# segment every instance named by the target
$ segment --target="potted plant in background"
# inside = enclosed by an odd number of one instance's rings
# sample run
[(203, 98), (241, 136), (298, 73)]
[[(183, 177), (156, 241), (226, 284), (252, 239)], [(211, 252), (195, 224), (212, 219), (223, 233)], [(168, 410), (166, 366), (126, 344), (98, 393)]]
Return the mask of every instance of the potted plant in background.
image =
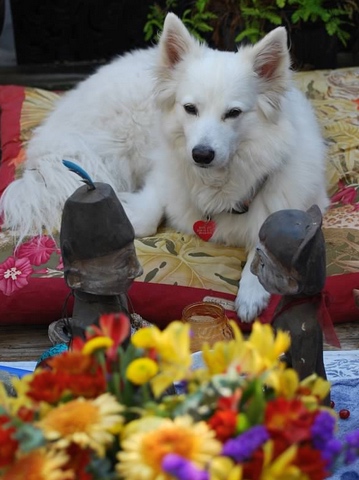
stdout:
[(278, 0), (274, 2), (270, 0), (198, 0), (194, 2), (171, 0), (166, 0), (165, 6), (155, 3), (150, 6), (146, 24), (144, 29), (146, 41), (153, 39), (161, 28), (167, 11), (173, 11), (180, 16), (190, 31), (198, 38), (206, 40), (213, 47), (226, 50), (232, 50), (242, 42), (256, 42), (272, 29), (280, 25), (286, 26), (290, 36), (292, 53), (296, 68), (335, 68), (338, 46), (347, 50), (355, 47), (359, 16), (359, 5), (356, 0), (341, 0), (337, 2), (324, 0)]

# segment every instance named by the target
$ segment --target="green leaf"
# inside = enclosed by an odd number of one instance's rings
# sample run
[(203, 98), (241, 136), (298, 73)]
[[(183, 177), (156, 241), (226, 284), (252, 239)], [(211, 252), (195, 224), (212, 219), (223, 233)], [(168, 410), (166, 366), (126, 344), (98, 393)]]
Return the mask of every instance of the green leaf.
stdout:
[(246, 413), (248, 419), (252, 425), (261, 424), (263, 421), (264, 412), (266, 403), (265, 401), (265, 397), (262, 382), (258, 379), (253, 380), (253, 394), (249, 400), (247, 404)]
[[(262, 35), (261, 34), (260, 30), (257, 28), (246, 28), (246, 29), (239, 33), (235, 38), (235, 42), (238, 43), (242, 42), (245, 39), (249, 39), (253, 43), (260, 39)], [(256, 39), (253, 42), (252, 38)]]
[(40, 447), (45, 444), (45, 439), (43, 433), (40, 429), (35, 427), (29, 423), (24, 423), (18, 427), (14, 436), (20, 443), (20, 447), (23, 452), (29, 452)]

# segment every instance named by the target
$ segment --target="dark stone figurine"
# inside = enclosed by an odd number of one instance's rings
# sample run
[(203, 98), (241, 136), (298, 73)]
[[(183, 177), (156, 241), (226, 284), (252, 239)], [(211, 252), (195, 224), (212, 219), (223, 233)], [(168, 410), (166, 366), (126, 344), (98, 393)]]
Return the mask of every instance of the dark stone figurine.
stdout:
[[(321, 211), (318, 206), (314, 205), (307, 211), (287, 209), (276, 212), (269, 216), (263, 224), (259, 233), (259, 242), (256, 255), (251, 265), (251, 272), (256, 275), (263, 286), (269, 293), (282, 295), (273, 317), (273, 328), (289, 331), (291, 338), (291, 347), (285, 354), (284, 361), (299, 374), (300, 379), (304, 379), (314, 372), (326, 379), (326, 374), (323, 359), (323, 333), (322, 326), (326, 327), (328, 319), (327, 315), (325, 294), (323, 290), (326, 278), (326, 261), (324, 237), (321, 229), (322, 221)], [(331, 332), (337, 341), (335, 333), (331, 325)]]
[(103, 183), (91, 183), (80, 187), (69, 197), (65, 203), (63, 211), (60, 235), (60, 244), (64, 266), (64, 275), (66, 283), (72, 290), (75, 298), (72, 318), (67, 322), (63, 319), (50, 325), (49, 332), (50, 339), (53, 344), (64, 342), (68, 343), (71, 337), (76, 336), (83, 337), (87, 326), (97, 323), (101, 314), (128, 311), (126, 294), (134, 279), (143, 273), (137, 258), (134, 245), (134, 230), (118, 198), (110, 185)]

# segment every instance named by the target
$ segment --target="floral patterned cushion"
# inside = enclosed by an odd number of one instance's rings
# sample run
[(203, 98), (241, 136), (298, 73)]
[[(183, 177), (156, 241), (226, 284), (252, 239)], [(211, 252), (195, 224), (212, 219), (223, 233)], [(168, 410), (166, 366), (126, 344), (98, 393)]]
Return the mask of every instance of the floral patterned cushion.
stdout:
[[(359, 68), (330, 71), (302, 72), (295, 74), (297, 85), (311, 100), (319, 119), (328, 147), (327, 175), (332, 205), (324, 218), (323, 229), (327, 245), (327, 269), (328, 283), (333, 291), (338, 291), (337, 284), (341, 285), (340, 298), (335, 298), (334, 321), (354, 320), (358, 316), (351, 293), (353, 287), (359, 288), (359, 205), (358, 201), (359, 167)], [(195, 236), (187, 235), (163, 227), (155, 236), (137, 239), (135, 243), (137, 253), (144, 270), (143, 275), (135, 281), (129, 292), (132, 309), (148, 320), (158, 324), (164, 324), (179, 317), (184, 306), (194, 301), (209, 299), (220, 302), (225, 306), (228, 316), (238, 320), (233, 308), (242, 269), (246, 259), (244, 250), (207, 243)], [(65, 304), (71, 314), (72, 299), (67, 300), (69, 291), (64, 281), (58, 240), (56, 236), (26, 239), (21, 246), (16, 246), (9, 232), (1, 231), (0, 236), (0, 323), (48, 323), (63, 316)], [(9, 182), (22, 174), (26, 145), (34, 128), (50, 113), (60, 93), (40, 89), (14, 86), (1, 86), (0, 91), (2, 160), (0, 166), (0, 194)], [(261, 317), (261, 321), (269, 321), (277, 300), (275, 296), (269, 307)]]

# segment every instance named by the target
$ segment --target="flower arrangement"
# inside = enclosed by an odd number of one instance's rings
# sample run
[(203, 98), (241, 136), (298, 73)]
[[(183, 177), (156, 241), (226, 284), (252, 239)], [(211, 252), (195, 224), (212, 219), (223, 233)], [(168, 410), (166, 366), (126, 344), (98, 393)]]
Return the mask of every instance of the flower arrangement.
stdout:
[(326, 478), (341, 464), (355, 460), (359, 451), (359, 432), (352, 432), (341, 442), (335, 435), (337, 418), (333, 410), (322, 405), (322, 401), (328, 394), (330, 387), (328, 382), (314, 375), (300, 382), (294, 370), (286, 368), (278, 357), (290, 346), (289, 334), (279, 331), (276, 335), (270, 326), (254, 323), (250, 336), (245, 340), (236, 324), (231, 322), (235, 338), (226, 342), (218, 342), (211, 348), (205, 343), (202, 349), (203, 365), (196, 369), (191, 368), (190, 336), (189, 325), (179, 321), (172, 322), (162, 331), (153, 326), (140, 329), (130, 337), (130, 322), (124, 314), (101, 316), (98, 326), (89, 327), (85, 340), (74, 338), (71, 349), (50, 359), (47, 365), (14, 382), (17, 397), (8, 396), (3, 385), (0, 391), (0, 477), (4, 480), (69, 480), (119, 479), (132, 480), (320, 480)]

